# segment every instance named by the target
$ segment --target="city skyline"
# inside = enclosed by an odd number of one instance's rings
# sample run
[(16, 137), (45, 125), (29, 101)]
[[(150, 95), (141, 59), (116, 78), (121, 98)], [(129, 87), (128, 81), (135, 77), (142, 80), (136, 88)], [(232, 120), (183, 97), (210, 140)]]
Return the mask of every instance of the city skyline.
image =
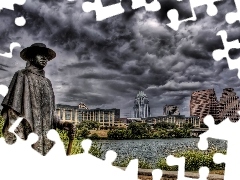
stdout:
[[(166, 116), (170, 115), (171, 116), (170, 112), (174, 114), (171, 115), (176, 115), (193, 116), (197, 116), (201, 118), (201, 120), (203, 120), (202, 118), (208, 114), (207, 112), (209, 108), (212, 116), (216, 118), (215, 121), (222, 120), (222, 115), (224, 119), (227, 118), (226, 113), (227, 112), (232, 110), (228, 109), (230, 108), (234, 108), (235, 114), (234, 112), (230, 113), (236, 115), (237, 113), (235, 110), (239, 108), (240, 106), (240, 100), (233, 88), (224, 88), (226, 89), (222, 89), (222, 92), (219, 98), (216, 96), (215, 89), (211, 89), (197, 90), (192, 92), (190, 96), (191, 96), (189, 103), (189, 114), (185, 114), (181, 112), (181, 107), (178, 106), (174, 104), (165, 104), (165, 105), (161, 107), (162, 111), (162, 114), (156, 114), (153, 116), (149, 113), (150, 115), (151, 116), (141, 117), (136, 117), (136, 112), (134, 112), (136, 100), (139, 104), (138, 99), (138, 97), (146, 97), (147, 103), (149, 106), (150, 102), (147, 96), (143, 91), (139, 91), (139, 92), (135, 98), (134, 103), (134, 107), (131, 113), (126, 114), (120, 113), (120, 117), (123, 118), (145, 118), (150, 117)], [(228, 100), (226, 99), (227, 106), (223, 110), (221, 106), (224, 105), (223, 101), (224, 97), (228, 91), (231, 92), (229, 95), (234, 95), (235, 99), (233, 99), (238, 101), (238, 105), (236, 107), (236, 103), (231, 107), (231, 103), (227, 102)], [(87, 105), (80, 101), (79, 105), (74, 105), (71, 107), (78, 107), (81, 109), (89, 109)], [(210, 95), (211, 97), (211, 93), (215, 99), (217, 104), (212, 104), (212, 98), (208, 97)], [(203, 104), (208, 104), (214, 107), (207, 107), (207, 109), (203, 109), (201, 108), (205, 105)], [(199, 115), (195, 115), (197, 109), (198, 110), (204, 111), (203, 115), (201, 112)], [(107, 109), (119, 109), (115, 107), (110, 107), (108, 108), (104, 108)], [(191, 110), (192, 110), (195, 109), (194, 112), (195, 113), (191, 114)], [(212, 108), (216, 108), (217, 107), (216, 111), (211, 109)], [(192, 102), (190, 101), (193, 101), (194, 105), (192, 108)], [(68, 104), (64, 104), (63, 106), (69, 106)], [(97, 109), (100, 107), (96, 107), (92, 109)], [(231, 100), (232, 96), (229, 96), (231, 102)], [(234, 120), (238, 120), (238, 115), (237, 115), (237, 119)], [(61, 104), (57, 104), (61, 106), (63, 105)], [(150, 106), (149, 108), (149, 112), (150, 112)], [(84, 108), (82, 107), (84, 104)], [(197, 102), (197, 107), (196, 105)], [(120, 111), (121, 113), (121, 108)]]
[[(40, 1), (29, 0), (22, 6), (15, 5), (15, 12), (4, 9), (0, 11), (0, 21), (2, 25), (0, 29), (1, 36), (0, 41), (0, 52), (8, 52), (10, 43), (15, 41), (20, 43), (22, 47), (14, 49), (13, 58), (9, 59), (0, 56), (0, 84), (9, 85), (14, 72), (20, 69), (25, 68), (26, 64), (19, 56), (20, 51), (24, 48), (29, 46), (35, 42), (41, 42), (56, 51), (57, 57), (46, 66), (46, 76), (51, 80), (55, 94), (56, 104), (64, 104), (75, 105), (83, 102), (90, 108), (116, 108), (121, 109), (121, 117), (133, 110), (134, 98), (138, 91), (143, 91), (147, 94), (150, 101), (151, 115), (156, 116), (163, 113), (163, 106), (167, 104), (173, 104), (178, 106), (181, 114), (189, 115), (189, 104), (192, 91), (214, 88), (219, 100), (223, 88), (232, 87), (239, 96), (240, 94), (240, 82), (237, 76), (237, 70), (229, 70), (226, 60), (216, 61), (212, 59), (212, 50), (223, 48), (221, 38), (215, 34), (223, 28), (230, 34), (229, 41), (240, 38), (239, 26), (226, 24), (225, 15), (236, 9), (232, 0), (216, 3), (220, 13), (212, 17), (207, 15), (205, 6), (196, 8), (198, 21), (183, 23), (177, 32), (165, 26), (169, 21), (167, 17), (167, 7), (172, 7), (176, 0), (161, 1), (162, 9), (158, 12), (148, 12), (143, 8), (135, 10), (130, 9), (130, 0), (123, 0), (125, 13), (100, 22), (96, 22), (94, 13), (86, 13), (81, 10), (82, 0), (71, 2), (59, 0), (53, 2), (44, 0)], [(181, 18), (190, 16), (189, 12), (184, 10), (188, 7), (186, 2), (176, 4), (176, 9), (181, 10)], [(26, 25), (20, 28), (14, 24), (16, 14), (26, 17)], [(238, 57), (237, 52), (233, 57)], [(0, 102), (4, 98), (0, 97)]]

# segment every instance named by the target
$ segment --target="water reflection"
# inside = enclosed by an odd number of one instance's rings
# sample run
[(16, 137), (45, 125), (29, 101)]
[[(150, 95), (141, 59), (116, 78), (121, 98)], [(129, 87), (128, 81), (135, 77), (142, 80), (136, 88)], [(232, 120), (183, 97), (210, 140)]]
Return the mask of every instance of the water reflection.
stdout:
[[(198, 149), (197, 145), (199, 140), (199, 138), (185, 138), (181, 139), (153, 139), (131, 140), (103, 140), (93, 141), (99, 143), (97, 144), (102, 144), (103, 157), (101, 158), (104, 159), (105, 157), (105, 153), (109, 150), (113, 150), (118, 154), (117, 161), (124, 158), (128, 157), (139, 158), (143, 159), (149, 162), (155, 163), (160, 157), (166, 157), (172, 153), (176, 152), (177, 151), (183, 151), (189, 149)], [(219, 150), (225, 150), (227, 146), (227, 142), (225, 141), (213, 139), (209, 139), (209, 148), (216, 148)]]

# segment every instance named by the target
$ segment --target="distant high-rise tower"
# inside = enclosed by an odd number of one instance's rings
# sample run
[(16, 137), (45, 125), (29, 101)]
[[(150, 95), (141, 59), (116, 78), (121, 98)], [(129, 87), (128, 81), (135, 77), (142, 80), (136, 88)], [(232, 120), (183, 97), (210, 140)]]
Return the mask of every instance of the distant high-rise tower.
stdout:
[(227, 89), (223, 89), (222, 97), (220, 99), (219, 106), (220, 112), (220, 116), (221, 120), (226, 120), (224, 119), (228, 118), (233, 122), (234, 122), (238, 121), (240, 117), (237, 112), (238, 111), (240, 110), (240, 101), (238, 96), (236, 96), (236, 93), (235, 93), (233, 88), (225, 88)]
[(178, 106), (174, 105), (165, 105), (163, 111), (163, 115), (168, 115), (166, 116), (173, 115), (180, 115), (180, 112)]
[(207, 115), (211, 115), (214, 117), (215, 121), (219, 121), (219, 103), (216, 96), (214, 89), (210, 89), (206, 90), (196, 91), (192, 93), (190, 103), (190, 116), (197, 116), (199, 117), (201, 122), (203, 122), (204, 117)]
[(134, 117), (137, 118), (143, 118), (150, 117), (150, 112), (149, 101), (147, 95), (142, 91), (140, 91), (135, 98), (133, 110), (134, 110)]
[(79, 109), (88, 109), (88, 108), (85, 104), (81, 102), (79, 105)]

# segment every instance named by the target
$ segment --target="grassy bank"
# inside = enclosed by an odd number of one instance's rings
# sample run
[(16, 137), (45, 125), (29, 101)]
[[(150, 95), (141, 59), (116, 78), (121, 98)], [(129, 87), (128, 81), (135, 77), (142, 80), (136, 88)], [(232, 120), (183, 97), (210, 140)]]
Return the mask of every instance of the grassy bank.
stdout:
[[(215, 164), (213, 161), (213, 156), (216, 152), (226, 154), (226, 151), (220, 151), (216, 149), (209, 149), (208, 151), (192, 150), (188, 150), (180, 152), (177, 152), (173, 154), (176, 157), (185, 157), (185, 170), (191, 172), (198, 172), (199, 168), (203, 166), (207, 166), (210, 170), (212, 172), (216, 174), (223, 174), (225, 168), (225, 164)], [(166, 158), (161, 158), (154, 164), (149, 163), (144, 160), (143, 161), (140, 157), (139, 162), (139, 168), (146, 169), (155, 169), (157, 168), (168, 171), (178, 171), (178, 166), (169, 166), (166, 161)], [(125, 159), (118, 162), (114, 162), (114, 165), (122, 167), (126, 167), (133, 158), (130, 157)]]

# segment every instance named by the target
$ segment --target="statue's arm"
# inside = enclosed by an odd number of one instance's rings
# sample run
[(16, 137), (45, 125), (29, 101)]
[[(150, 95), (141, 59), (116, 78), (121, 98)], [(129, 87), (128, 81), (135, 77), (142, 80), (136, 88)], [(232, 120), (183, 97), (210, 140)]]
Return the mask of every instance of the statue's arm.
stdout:
[(61, 130), (65, 130), (69, 132), (68, 133), (69, 138), (74, 139), (76, 128), (73, 123), (60, 120), (60, 118), (56, 113), (55, 111), (54, 118), (54, 126), (57, 128)]

